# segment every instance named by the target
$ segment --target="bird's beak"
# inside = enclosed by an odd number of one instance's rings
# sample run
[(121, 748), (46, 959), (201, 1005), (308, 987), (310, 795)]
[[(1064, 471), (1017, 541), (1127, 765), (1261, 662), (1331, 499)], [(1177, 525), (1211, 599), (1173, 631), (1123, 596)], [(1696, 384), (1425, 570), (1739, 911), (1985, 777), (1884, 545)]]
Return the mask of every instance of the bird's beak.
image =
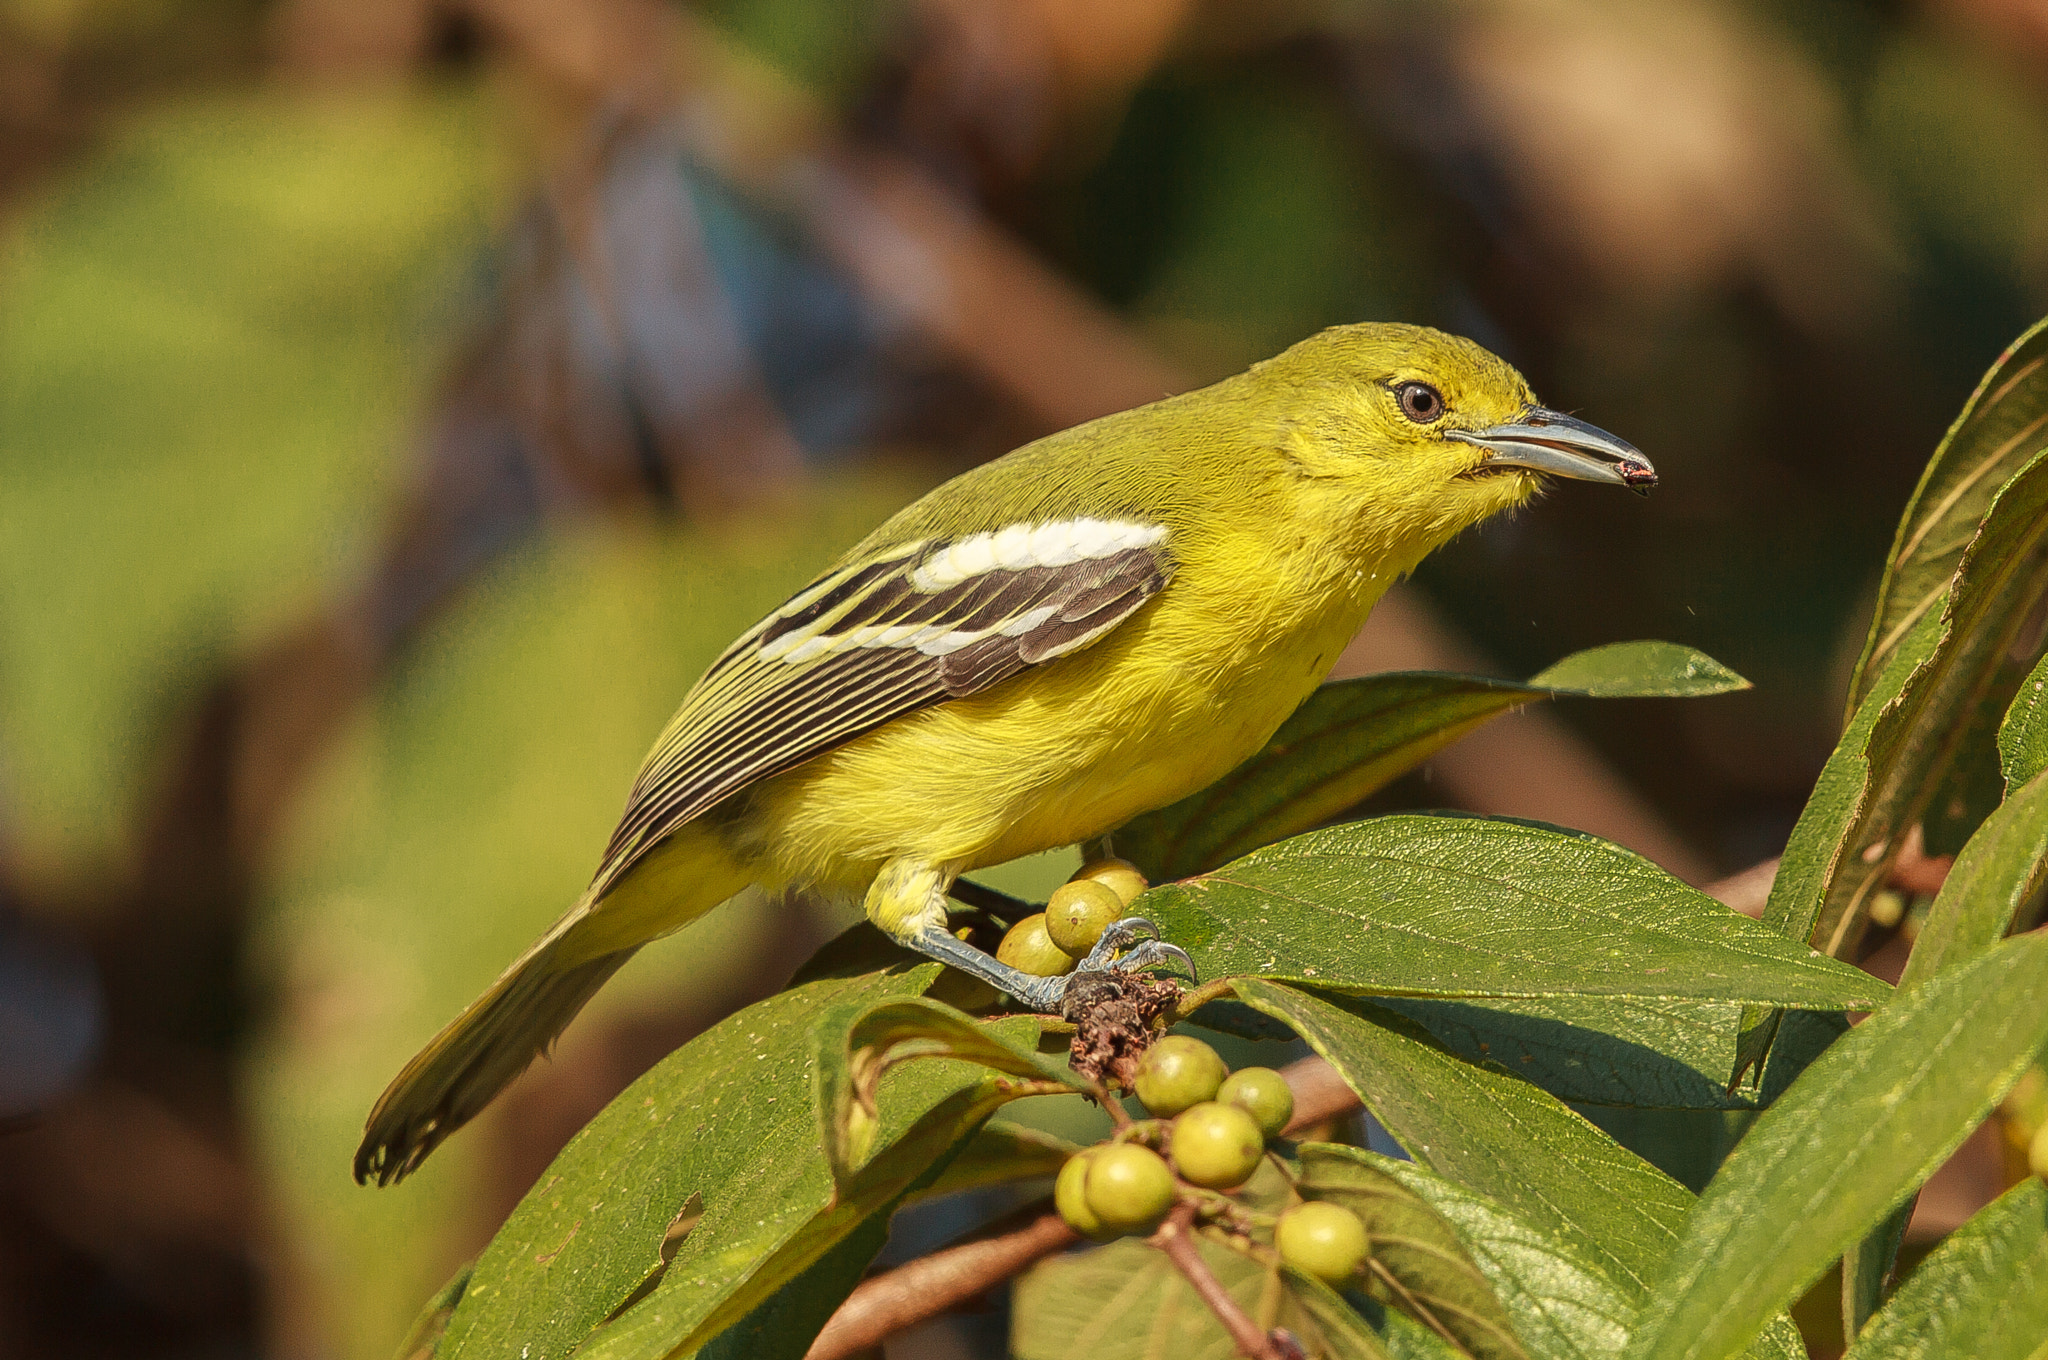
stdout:
[(1488, 451), (1482, 467), (1519, 467), (1562, 477), (1617, 484), (1646, 495), (1658, 478), (1648, 459), (1635, 447), (1591, 424), (1547, 408), (1529, 406), (1514, 421), (1475, 431), (1449, 430), (1445, 435)]

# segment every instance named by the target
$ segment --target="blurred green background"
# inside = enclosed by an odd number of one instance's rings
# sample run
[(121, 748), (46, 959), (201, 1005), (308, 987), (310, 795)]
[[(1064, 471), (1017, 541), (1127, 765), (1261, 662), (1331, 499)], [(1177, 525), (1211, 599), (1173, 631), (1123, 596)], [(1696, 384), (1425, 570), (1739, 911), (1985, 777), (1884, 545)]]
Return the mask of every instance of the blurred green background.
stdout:
[[(1775, 855), (1838, 728), (1842, 690), (1894, 520), (1943, 427), (2002, 346), (2048, 306), (2048, 10), (2022, 0), (1908, 3), (1529, 0), (861, 0), (0, 0), (0, 1356), (385, 1356), (420, 1301), (481, 1244), (568, 1134), (647, 1064), (722, 1013), (772, 989), (846, 917), (838, 907), (744, 899), (637, 961), (545, 1063), (400, 1191), (360, 1191), (345, 1174), (363, 1112), (396, 1066), (576, 895), (658, 725), (722, 644), (919, 488), (1048, 430), (1227, 374), (1332, 322), (1399, 318), (1469, 333), (1521, 365), (1543, 395), (1644, 447), (1666, 478), (1649, 502), (1566, 490), (1441, 552), (1348, 663), (1470, 665), (1521, 676), (1578, 647), (1641, 636), (1696, 644), (1758, 682), (1745, 696), (1530, 719), (1544, 740), (1478, 774), (1447, 759), (1374, 802), (1539, 813), (1549, 797), (1699, 882)], [(1052, 862), (992, 876), (1022, 892), (1065, 872)]]

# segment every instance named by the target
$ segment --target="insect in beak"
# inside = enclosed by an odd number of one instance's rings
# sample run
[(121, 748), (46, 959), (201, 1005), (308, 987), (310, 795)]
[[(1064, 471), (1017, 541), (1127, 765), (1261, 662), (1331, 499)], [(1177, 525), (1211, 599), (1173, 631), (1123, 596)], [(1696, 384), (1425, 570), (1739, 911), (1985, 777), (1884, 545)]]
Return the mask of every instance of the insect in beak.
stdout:
[(1589, 423), (1547, 408), (1529, 407), (1510, 422), (1475, 431), (1447, 430), (1446, 436), (1488, 451), (1479, 471), (1515, 467), (1568, 478), (1617, 484), (1645, 496), (1659, 479), (1648, 459), (1630, 444)]

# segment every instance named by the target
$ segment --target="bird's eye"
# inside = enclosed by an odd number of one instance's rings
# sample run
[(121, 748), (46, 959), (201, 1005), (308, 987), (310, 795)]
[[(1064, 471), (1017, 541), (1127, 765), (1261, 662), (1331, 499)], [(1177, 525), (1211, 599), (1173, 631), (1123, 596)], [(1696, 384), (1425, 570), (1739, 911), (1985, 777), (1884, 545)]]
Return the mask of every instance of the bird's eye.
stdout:
[(1440, 392), (1429, 384), (1417, 381), (1399, 383), (1394, 391), (1403, 414), (1415, 422), (1426, 424), (1436, 421), (1444, 414), (1445, 402)]

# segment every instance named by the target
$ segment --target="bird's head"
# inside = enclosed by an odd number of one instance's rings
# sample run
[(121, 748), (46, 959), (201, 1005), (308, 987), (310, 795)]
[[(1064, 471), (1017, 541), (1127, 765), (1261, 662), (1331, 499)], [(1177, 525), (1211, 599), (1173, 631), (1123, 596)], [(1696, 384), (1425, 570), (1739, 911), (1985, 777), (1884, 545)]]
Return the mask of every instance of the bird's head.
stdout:
[(1377, 537), (1414, 545), (1416, 557), (1497, 512), (1519, 506), (1552, 477), (1610, 483), (1644, 493), (1658, 480), (1650, 462), (1632, 446), (1597, 427), (1539, 404), (1526, 381), (1511, 365), (1472, 341), (1420, 326), (1359, 323), (1330, 328), (1254, 368), (1248, 377), (1279, 401), (1286, 453), (1295, 474), (1318, 485), (1332, 503), (1348, 503)]

